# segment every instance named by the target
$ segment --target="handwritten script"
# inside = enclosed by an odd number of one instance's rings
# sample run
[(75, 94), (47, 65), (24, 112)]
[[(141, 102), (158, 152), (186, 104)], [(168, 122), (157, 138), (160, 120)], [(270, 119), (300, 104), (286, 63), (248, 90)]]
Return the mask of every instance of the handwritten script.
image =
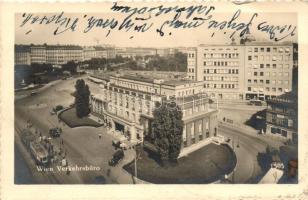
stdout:
[(141, 33), (153, 31), (161, 37), (171, 36), (173, 32), (188, 29), (205, 28), (212, 31), (212, 38), (216, 32), (221, 31), (225, 34), (230, 33), (229, 37), (232, 38), (237, 34), (242, 38), (250, 33), (250, 29), (253, 27), (258, 31), (265, 33), (271, 41), (280, 41), (284, 39), (295, 35), (297, 27), (291, 24), (277, 25), (271, 24), (265, 20), (260, 23), (255, 23), (255, 19), (260, 15), (257, 13), (252, 13), (250, 17), (246, 21), (240, 20), (242, 13), (240, 9), (236, 10), (227, 20), (217, 20), (215, 17), (215, 7), (206, 5), (176, 6), (166, 7), (162, 5), (154, 7), (137, 7), (123, 6), (114, 2), (110, 10), (118, 15), (111, 15), (121, 17), (100, 18), (88, 14), (78, 17), (71, 17), (63, 12), (55, 14), (43, 15), (38, 15), (31, 13), (23, 13), (19, 27), (31, 27), (25, 34), (29, 34), (32, 32), (31, 25), (41, 25), (43, 26), (52, 25), (56, 27), (53, 31), (53, 35), (58, 35), (69, 31), (76, 32), (80, 26), (83, 33), (87, 33), (97, 29), (105, 30), (105, 36), (107, 37), (114, 31), (123, 31), (130, 35), (130, 39), (134, 38), (133, 33)]

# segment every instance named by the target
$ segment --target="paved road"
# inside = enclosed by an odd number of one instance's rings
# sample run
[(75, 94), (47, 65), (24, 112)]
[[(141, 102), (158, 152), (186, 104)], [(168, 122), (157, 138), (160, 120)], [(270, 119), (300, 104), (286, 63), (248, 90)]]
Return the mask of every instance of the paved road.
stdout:
[[(21, 155), (28, 160), (27, 164), (32, 172), (36, 175), (38, 183), (95, 183), (99, 177), (103, 177), (107, 183), (133, 183), (132, 177), (124, 172), (124, 171), (121, 167), (124, 163), (132, 160), (134, 154), (133, 150), (127, 151), (125, 152), (126, 158), (118, 167), (112, 168), (108, 167), (108, 161), (112, 156), (115, 151), (111, 146), (112, 136), (107, 134), (104, 127), (96, 128), (89, 127), (69, 128), (64, 124), (59, 122), (56, 115), (49, 115), (52, 108), (59, 104), (66, 106), (70, 105), (74, 100), (71, 94), (73, 91), (76, 78), (73, 79), (63, 80), (51, 83), (38, 90), (38, 94), (34, 96), (30, 96), (22, 92), (23, 97), (15, 99), (15, 134), (17, 146), (22, 153), (17, 155)], [(71, 172), (69, 176), (57, 173), (51, 174), (53, 173), (37, 174), (34, 163), (29, 162), (28, 152), (24, 149), (20, 143), (18, 144), (19, 133), (22, 128), (25, 127), (27, 119), (31, 121), (36, 129), (38, 129), (43, 135), (47, 135), (48, 131), (51, 127), (57, 126), (61, 127), (63, 131), (62, 138), (64, 142), (64, 148), (67, 152), (67, 158), (70, 165), (74, 166), (75, 165), (82, 166), (89, 165), (101, 167), (101, 171), (79, 172)], [(94, 88), (95, 85), (90, 85), (90, 91), (99, 90), (99, 87)], [(55, 145), (60, 145), (60, 139), (52, 140)], [(101, 141), (98, 138), (98, 133), (103, 133)], [(107, 175), (107, 170), (111, 168), (110, 176)]]
[[(253, 179), (262, 174), (262, 172), (257, 160), (257, 156), (259, 152), (265, 152), (267, 145), (273, 146), (277, 148), (279, 146), (283, 144), (278, 141), (272, 141), (265, 137), (257, 135), (253, 135), (235, 127), (231, 127), (220, 124), (218, 129), (218, 133), (226, 137), (231, 138), (230, 144), (231, 148), (233, 145), (237, 158), (237, 165), (235, 169), (234, 178), (234, 183), (250, 183)], [(233, 178), (231, 175), (231, 179)]]

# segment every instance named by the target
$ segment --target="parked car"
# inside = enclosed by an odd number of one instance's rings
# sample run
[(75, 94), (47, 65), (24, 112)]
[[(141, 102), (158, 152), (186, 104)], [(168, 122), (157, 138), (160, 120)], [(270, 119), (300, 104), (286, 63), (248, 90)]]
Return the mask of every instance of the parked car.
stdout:
[(124, 152), (123, 150), (119, 150), (115, 152), (112, 158), (109, 162), (109, 165), (112, 166), (116, 166), (124, 157)]
[(62, 131), (62, 129), (57, 127), (55, 128), (51, 128), (49, 131), (49, 135), (52, 137), (59, 137), (61, 135)]
[(30, 96), (34, 96), (38, 94), (37, 93), (36, 91), (32, 91), (30, 94)]

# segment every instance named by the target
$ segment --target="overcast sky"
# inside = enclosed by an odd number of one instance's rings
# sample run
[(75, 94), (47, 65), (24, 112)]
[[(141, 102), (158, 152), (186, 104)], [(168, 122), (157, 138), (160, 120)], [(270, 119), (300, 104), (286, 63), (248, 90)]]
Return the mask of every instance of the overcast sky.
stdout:
[[(23, 19), (24, 19), (21, 14), (16, 14), (15, 19), (15, 44), (28, 44), (32, 43), (37, 44), (41, 44), (45, 43), (50, 44), (66, 44), (87, 45), (106, 44), (127, 47), (163, 47), (188, 46), (186, 47), (196, 46), (200, 44), (225, 44), (231, 42), (230, 35), (233, 31), (227, 30), (219, 31), (209, 30), (207, 27), (208, 22), (198, 28), (190, 29), (166, 29), (165, 36), (161, 37), (155, 30), (167, 19), (171, 19), (173, 15), (167, 15), (164, 17), (158, 17), (151, 21), (154, 23), (153, 27), (148, 31), (144, 33), (138, 33), (130, 31), (126, 32), (123, 30), (119, 31), (115, 29), (111, 31), (108, 37), (106, 37), (108, 30), (100, 28), (95, 28), (87, 33), (82, 33), (87, 24), (87, 20), (83, 17), (85, 13), (75, 14), (64, 13), (64, 15), (73, 19), (78, 17), (79, 19), (76, 31), (69, 31), (55, 36), (53, 33), (58, 26), (52, 23), (48, 25), (34, 24), (36, 25), (27, 24), (21, 28), (20, 25)], [(297, 26), (297, 15), (293, 13), (260, 13), (254, 20), (250, 30), (251, 34), (258, 40), (269, 41), (269, 34), (257, 30), (257, 25), (264, 21), (271, 25), (280, 25), (278, 26), (288, 25)], [(126, 15), (118, 13), (108, 13), (96, 14), (87, 13), (87, 17), (94, 15), (96, 18), (109, 19), (115, 18), (121, 23)], [(217, 9), (212, 12), (213, 17), (211, 18), (220, 22), (226, 20), (230, 20), (233, 15), (236, 11), (228, 13), (220, 13)], [(243, 22), (247, 23), (251, 17), (253, 13), (242, 13), (236, 21), (238, 23)], [(284, 41), (297, 42), (297, 30), (296, 35), (292, 37), (287, 37)], [(50, 16), (60, 13), (48, 13), (38, 15), (39, 17)], [(239, 41), (238, 32), (234, 38)], [(214, 36), (212, 37), (213, 32), (215, 32)], [(172, 35), (168, 35), (170, 31)]]

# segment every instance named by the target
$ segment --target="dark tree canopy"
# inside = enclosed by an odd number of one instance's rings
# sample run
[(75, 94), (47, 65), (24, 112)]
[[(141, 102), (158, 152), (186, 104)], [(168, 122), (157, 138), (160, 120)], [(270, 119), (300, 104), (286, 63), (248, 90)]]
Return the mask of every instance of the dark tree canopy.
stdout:
[(76, 82), (75, 87), (76, 91), (75, 92), (75, 97), (76, 115), (80, 118), (81, 118), (88, 115), (90, 112), (89, 100), (90, 96), (90, 91), (88, 85), (86, 85), (84, 80), (82, 79), (78, 79)]
[(182, 112), (178, 106), (173, 106), (167, 103), (163, 103), (158, 105), (153, 114), (154, 115), (153, 128), (155, 141), (155, 145), (161, 158), (162, 161), (169, 160), (173, 161), (176, 160), (181, 150), (182, 138), (183, 129)]

